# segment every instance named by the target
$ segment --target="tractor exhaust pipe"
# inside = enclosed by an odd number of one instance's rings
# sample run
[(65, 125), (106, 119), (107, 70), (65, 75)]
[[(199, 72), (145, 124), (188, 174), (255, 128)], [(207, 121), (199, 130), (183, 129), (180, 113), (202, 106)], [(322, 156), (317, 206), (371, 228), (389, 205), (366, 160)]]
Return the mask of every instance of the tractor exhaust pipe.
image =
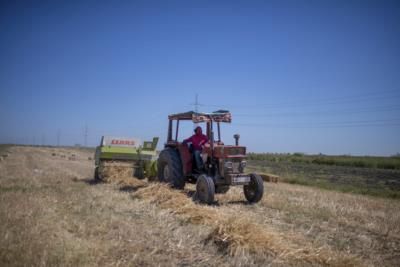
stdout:
[(240, 135), (238, 134), (236, 134), (232, 137), (234, 137), (236, 146), (239, 146), (239, 141)]

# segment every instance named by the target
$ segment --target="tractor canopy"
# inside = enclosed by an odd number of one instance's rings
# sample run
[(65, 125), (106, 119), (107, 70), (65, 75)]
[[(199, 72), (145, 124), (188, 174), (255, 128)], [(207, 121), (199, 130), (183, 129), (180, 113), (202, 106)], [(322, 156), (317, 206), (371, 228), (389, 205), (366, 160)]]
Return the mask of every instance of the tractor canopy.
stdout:
[(220, 110), (210, 113), (204, 113), (192, 111), (181, 113), (173, 114), (168, 116), (169, 120), (191, 120), (195, 123), (208, 122), (222, 122), (231, 123), (231, 114), (229, 111), (225, 110)]

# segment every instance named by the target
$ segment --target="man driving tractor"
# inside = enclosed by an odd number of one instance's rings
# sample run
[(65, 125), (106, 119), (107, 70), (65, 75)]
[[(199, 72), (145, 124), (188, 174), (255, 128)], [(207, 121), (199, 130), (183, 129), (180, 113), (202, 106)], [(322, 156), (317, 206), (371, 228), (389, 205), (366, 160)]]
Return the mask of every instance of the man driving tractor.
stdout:
[(195, 160), (196, 168), (194, 171), (200, 173), (204, 168), (203, 161), (201, 157), (201, 153), (203, 148), (206, 144), (209, 141), (207, 136), (202, 133), (202, 128), (198, 125), (194, 130), (195, 134), (190, 137), (182, 141), (183, 144), (191, 143), (191, 149)]
[[(186, 183), (196, 183), (196, 197), (200, 202), (210, 204), (214, 203), (214, 195), (225, 193), (229, 190), (230, 186), (235, 186), (242, 185), (244, 194), (249, 203), (254, 203), (259, 202), (262, 198), (264, 189), (263, 180), (258, 174), (245, 172), (246, 163), (246, 147), (239, 145), (239, 135), (235, 135), (235, 145), (225, 145), (221, 140), (221, 123), (231, 123), (231, 112), (224, 110), (220, 110), (210, 113), (201, 113), (193, 111), (186, 112), (168, 115), (169, 122), (167, 140), (165, 144), (164, 149), (160, 152), (157, 164), (158, 177), (161, 182), (167, 183), (171, 186), (178, 189), (184, 189)], [(186, 139), (182, 142), (178, 141), (180, 121), (190, 121), (194, 123), (206, 123), (207, 134), (203, 135), (201, 127), (196, 127), (194, 135)], [(187, 146), (191, 141), (190, 152)]]

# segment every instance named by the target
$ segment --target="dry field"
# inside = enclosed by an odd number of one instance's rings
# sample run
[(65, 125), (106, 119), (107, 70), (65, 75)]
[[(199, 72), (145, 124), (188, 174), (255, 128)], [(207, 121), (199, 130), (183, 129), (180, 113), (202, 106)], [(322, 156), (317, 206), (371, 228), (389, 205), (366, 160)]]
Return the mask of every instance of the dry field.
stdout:
[(400, 266), (400, 201), (348, 194), (295, 185), (266, 183), (264, 199), (256, 205), (246, 205), (241, 188), (233, 188), (225, 195), (219, 195), (214, 206), (197, 205), (192, 199), (194, 186), (189, 186), (183, 191), (174, 191), (162, 184), (121, 177), (113, 184), (97, 184), (93, 182), (93, 161), (88, 159), (92, 155), (88, 152), (70, 149), (52, 148), (10, 147), (4, 160), (0, 161), (0, 266), (210, 266)]

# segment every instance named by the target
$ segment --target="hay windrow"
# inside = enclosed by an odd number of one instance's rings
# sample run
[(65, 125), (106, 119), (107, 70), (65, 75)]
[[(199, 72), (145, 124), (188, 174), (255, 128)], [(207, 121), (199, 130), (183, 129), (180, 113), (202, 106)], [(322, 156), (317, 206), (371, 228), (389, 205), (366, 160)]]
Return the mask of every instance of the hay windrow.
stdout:
[(296, 264), (334, 266), (360, 266), (361, 262), (356, 257), (341, 253), (336, 252), (324, 247), (320, 248), (315, 248), (302, 237), (287, 233), (279, 233), (271, 227), (257, 224), (242, 216), (229, 214), (211, 206), (204, 206), (196, 204), (184, 193), (174, 190), (163, 184), (150, 184), (134, 193), (135, 196), (147, 202), (152, 203), (163, 209), (167, 209), (189, 223), (208, 225), (213, 229), (206, 241), (212, 242), (220, 248), (223, 253), (227, 253), (232, 256), (244, 255), (249, 254), (253, 257), (261, 259), (269, 258), (275, 262), (283, 262), (289, 264)]

